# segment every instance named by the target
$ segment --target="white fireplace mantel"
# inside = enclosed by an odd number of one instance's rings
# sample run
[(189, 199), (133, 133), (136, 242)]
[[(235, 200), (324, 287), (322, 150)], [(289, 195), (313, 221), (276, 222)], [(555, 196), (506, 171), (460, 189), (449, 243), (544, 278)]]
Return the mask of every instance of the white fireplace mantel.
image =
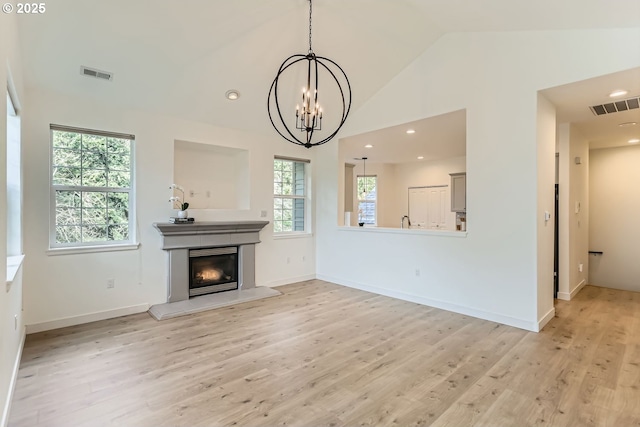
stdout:
[(153, 223), (153, 225), (162, 236), (162, 248), (168, 253), (167, 292), (167, 302), (175, 302), (189, 299), (189, 250), (197, 248), (238, 246), (238, 284), (239, 288), (247, 289), (255, 287), (255, 244), (260, 243), (259, 232), (270, 222), (266, 221), (213, 221), (211, 222), (198, 222), (190, 224)]

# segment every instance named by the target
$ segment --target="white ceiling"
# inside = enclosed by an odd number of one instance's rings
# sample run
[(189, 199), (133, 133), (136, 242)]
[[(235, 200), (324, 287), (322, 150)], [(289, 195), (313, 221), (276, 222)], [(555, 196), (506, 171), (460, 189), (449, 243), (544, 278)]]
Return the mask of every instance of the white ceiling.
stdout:
[[(555, 105), (558, 123), (573, 123), (580, 133), (589, 140), (591, 149), (623, 146), (628, 145), (628, 140), (635, 138), (640, 138), (640, 109), (629, 110), (598, 116), (594, 115), (589, 108), (591, 106), (604, 104), (633, 97), (640, 97), (640, 67), (629, 70), (544, 90), (540, 92)], [(615, 98), (611, 98), (608, 94), (620, 89), (628, 91), (627, 95)], [(620, 127), (619, 123), (638, 122), (636, 126)]]
[[(267, 92), (281, 62), (293, 53), (306, 53), (308, 46), (308, 0), (109, 0), (48, 0), (45, 14), (19, 18), (19, 28), (26, 86), (90, 98), (119, 107), (145, 110), (223, 126), (273, 134), (266, 111)], [(353, 112), (446, 32), (585, 29), (638, 27), (640, 13), (640, 0), (482, 0), (313, 0), (313, 50), (334, 60), (348, 73), (353, 90)], [(553, 89), (544, 93), (554, 102), (592, 102), (595, 97), (583, 99), (577, 94), (591, 91), (589, 82), (578, 88)], [(83, 65), (115, 73), (113, 81), (107, 82), (82, 76), (79, 69)], [(232, 102), (225, 99), (224, 93), (231, 88), (241, 91), (241, 99)], [(626, 76), (637, 83), (637, 74)], [(589, 128), (585, 118), (584, 129), (595, 135)], [(574, 108), (563, 104), (559, 110)], [(432, 139), (446, 140), (444, 134)], [(419, 151), (405, 150), (413, 156)]]
[[(466, 156), (466, 110), (461, 110), (388, 128), (340, 139), (340, 157), (347, 162), (352, 162), (354, 158), (367, 157), (368, 162), (377, 163), (402, 163), (439, 160), (445, 158)], [(414, 130), (416, 133), (406, 134), (408, 129)], [(366, 148), (367, 143), (373, 146), (370, 148)], [(420, 155), (424, 159), (417, 159)]]

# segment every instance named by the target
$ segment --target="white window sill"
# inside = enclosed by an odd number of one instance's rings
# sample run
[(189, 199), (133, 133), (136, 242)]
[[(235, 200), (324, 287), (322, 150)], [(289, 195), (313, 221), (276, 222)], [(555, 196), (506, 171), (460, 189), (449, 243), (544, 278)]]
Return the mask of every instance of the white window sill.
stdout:
[(25, 255), (19, 255), (17, 256), (11, 256), (7, 257), (7, 275), (6, 281), (7, 291), (9, 291), (10, 287), (14, 280), (23, 262)]
[(307, 238), (311, 238), (313, 237), (313, 233), (305, 232), (301, 232), (297, 233), (274, 233), (272, 237), (276, 240), (283, 239), (290, 239)]
[(72, 247), (50, 248), (46, 253), (50, 256), (64, 255), (81, 254), (89, 253), (110, 252), (120, 251), (137, 250), (141, 244), (138, 243), (131, 244), (109, 245), (84, 246), (80, 247)]
[(415, 235), (451, 236), (449, 237), (467, 237), (467, 232), (465, 231), (442, 230), (426, 229), (406, 229), (385, 227), (369, 226), (360, 227), (358, 226), (339, 226), (338, 231), (361, 232), (386, 233), (396, 234)]

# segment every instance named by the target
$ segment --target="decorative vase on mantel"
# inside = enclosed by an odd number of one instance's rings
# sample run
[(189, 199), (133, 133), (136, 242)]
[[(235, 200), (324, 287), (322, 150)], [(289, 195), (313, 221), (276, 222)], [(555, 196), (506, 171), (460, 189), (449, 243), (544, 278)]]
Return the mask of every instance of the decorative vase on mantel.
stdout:
[(179, 210), (178, 213), (178, 218), (184, 219), (188, 218), (188, 211), (186, 210)]

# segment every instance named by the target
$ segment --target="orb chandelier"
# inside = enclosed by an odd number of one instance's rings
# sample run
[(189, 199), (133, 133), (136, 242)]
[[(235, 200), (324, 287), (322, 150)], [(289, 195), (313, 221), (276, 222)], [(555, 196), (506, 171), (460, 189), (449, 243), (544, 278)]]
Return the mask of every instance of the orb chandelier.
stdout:
[[(283, 138), (292, 143), (309, 148), (323, 144), (332, 139), (338, 132), (345, 122), (351, 108), (351, 87), (345, 72), (337, 63), (328, 58), (316, 55), (312, 49), (312, 0), (309, 0), (309, 48), (307, 54), (295, 54), (287, 58), (280, 66), (277, 74), (271, 85), (268, 98), (268, 112), (271, 123), (274, 128)], [(280, 80), (283, 76), (295, 74), (294, 69), (306, 65), (306, 80), (302, 89), (302, 97), (301, 104), (296, 105), (294, 114), (293, 105), (281, 104), (279, 99), (283, 91), (290, 90), (292, 86), (283, 84)], [(323, 81), (330, 85), (334, 83), (337, 89), (333, 88), (337, 98), (331, 106), (337, 107), (338, 111), (322, 111), (320, 101), (326, 102), (328, 98), (322, 98), (319, 88), (319, 79), (324, 76), (331, 77)], [(330, 129), (322, 128), (323, 114), (325, 118), (325, 125), (328, 118), (332, 124)], [(324, 96), (330, 91), (325, 89)], [(341, 105), (341, 115), (339, 110)]]

